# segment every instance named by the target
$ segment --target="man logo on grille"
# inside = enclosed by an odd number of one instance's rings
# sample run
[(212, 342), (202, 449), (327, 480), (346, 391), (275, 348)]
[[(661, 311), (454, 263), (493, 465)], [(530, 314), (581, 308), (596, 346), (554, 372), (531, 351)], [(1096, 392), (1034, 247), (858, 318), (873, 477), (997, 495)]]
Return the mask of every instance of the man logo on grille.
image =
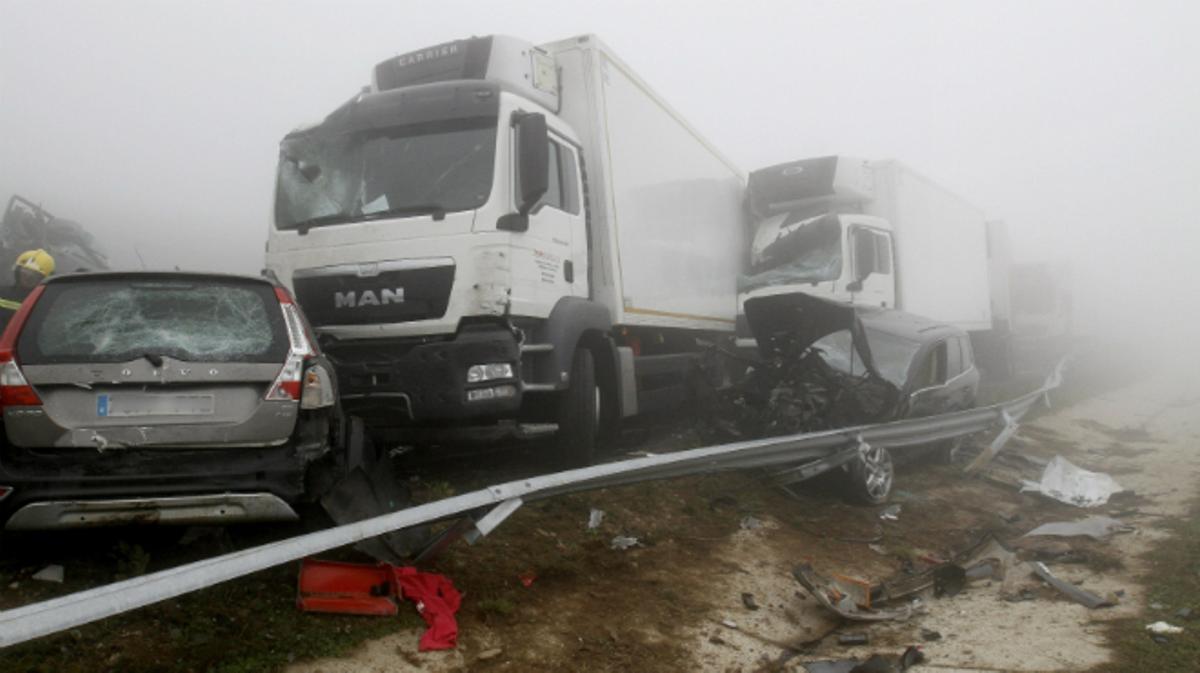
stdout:
[(336, 292), (334, 297), (335, 309), (350, 308), (356, 308), (404, 303), (404, 289), (401, 287), (393, 289), (380, 289), (378, 293), (374, 290), (366, 290), (358, 293), (354, 291), (342, 292)]

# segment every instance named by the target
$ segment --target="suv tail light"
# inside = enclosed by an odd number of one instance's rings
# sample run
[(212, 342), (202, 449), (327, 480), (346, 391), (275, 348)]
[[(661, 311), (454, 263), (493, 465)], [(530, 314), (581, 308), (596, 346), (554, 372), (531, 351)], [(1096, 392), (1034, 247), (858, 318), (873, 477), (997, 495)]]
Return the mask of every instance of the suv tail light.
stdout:
[(270, 400), (301, 401), (306, 361), (314, 357), (316, 352), (303, 319), (290, 294), (284, 288), (276, 287), (275, 293), (281, 307), (290, 344), (287, 360), (272, 385), (265, 399)]
[(0, 338), (0, 409), (10, 406), (41, 406), (42, 402), (34, 389), (26, 380), (15, 358), (16, 342), (33, 306), (44, 291), (44, 285), (37, 285), (22, 302), (21, 306), (12, 317)]

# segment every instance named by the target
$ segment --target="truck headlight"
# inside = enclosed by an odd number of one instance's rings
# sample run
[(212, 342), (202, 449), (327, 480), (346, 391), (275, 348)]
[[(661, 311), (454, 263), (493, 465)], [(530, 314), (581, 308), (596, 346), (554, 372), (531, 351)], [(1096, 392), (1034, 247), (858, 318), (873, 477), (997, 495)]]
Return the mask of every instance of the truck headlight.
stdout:
[(513, 368), (510, 363), (488, 363), (470, 366), (467, 372), (467, 383), (477, 383), (500, 379), (508, 379), (514, 377)]

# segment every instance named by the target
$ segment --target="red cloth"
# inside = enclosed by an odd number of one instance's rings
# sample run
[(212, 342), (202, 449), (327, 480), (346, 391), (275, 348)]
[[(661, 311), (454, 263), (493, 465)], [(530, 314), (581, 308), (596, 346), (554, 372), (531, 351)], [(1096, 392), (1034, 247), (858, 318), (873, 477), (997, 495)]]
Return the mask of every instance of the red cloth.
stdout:
[(451, 649), (456, 646), (458, 629), (455, 615), (461, 604), (461, 594), (445, 576), (438, 574), (421, 572), (412, 567), (391, 566), (397, 594), (401, 597), (414, 602), (418, 611), (429, 627), (419, 640), (419, 651)]

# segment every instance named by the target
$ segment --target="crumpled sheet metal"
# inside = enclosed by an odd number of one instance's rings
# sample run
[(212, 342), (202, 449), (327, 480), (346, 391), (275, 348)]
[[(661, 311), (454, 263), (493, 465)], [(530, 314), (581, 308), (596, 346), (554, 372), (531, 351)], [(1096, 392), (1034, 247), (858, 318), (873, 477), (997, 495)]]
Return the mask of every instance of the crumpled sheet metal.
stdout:
[(1060, 536), (1064, 537), (1085, 536), (1098, 540), (1105, 540), (1114, 533), (1129, 532), (1133, 528), (1118, 520), (1104, 516), (1093, 516), (1081, 520), (1070, 522), (1051, 522), (1043, 524), (1027, 533), (1022, 537), (1043, 536)]
[(1094, 507), (1106, 504), (1111, 496), (1124, 490), (1109, 474), (1094, 472), (1077, 467), (1061, 456), (1055, 456), (1046, 467), (1039, 482), (1026, 481), (1022, 487), (1021, 492), (1036, 492), (1065, 503), (1081, 507)]
[(857, 588), (844, 586), (839, 580), (826, 577), (816, 572), (809, 563), (794, 566), (793, 574), (797, 581), (826, 608), (846, 619), (857, 621), (883, 621), (908, 619), (912, 614), (912, 606), (905, 605), (898, 608), (861, 608), (854, 597)]
[(1114, 603), (1080, 587), (1054, 576), (1042, 562), (1034, 562), (1032, 566), (1034, 573), (1054, 588), (1076, 602), (1090, 609), (1094, 609), (1102, 607), (1112, 607)]

